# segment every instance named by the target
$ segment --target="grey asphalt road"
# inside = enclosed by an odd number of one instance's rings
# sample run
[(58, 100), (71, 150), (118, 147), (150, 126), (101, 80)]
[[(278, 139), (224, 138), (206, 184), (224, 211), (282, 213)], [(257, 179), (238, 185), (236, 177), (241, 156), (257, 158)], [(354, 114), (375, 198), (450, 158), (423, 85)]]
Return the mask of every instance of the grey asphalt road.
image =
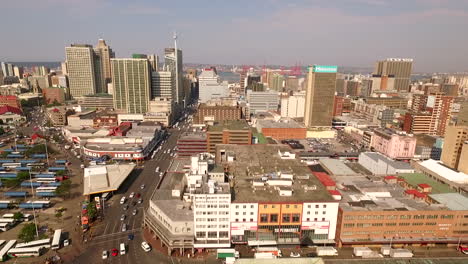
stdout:
[[(126, 180), (121, 187), (106, 204), (104, 211), (104, 218), (102, 222), (92, 228), (93, 238), (87, 242), (87, 249), (72, 263), (111, 263), (115, 264), (126, 263), (177, 263), (176, 261), (160, 253), (153, 250), (147, 253), (142, 250), (140, 245), (143, 240), (142, 235), (143, 210), (147, 208), (150, 197), (160, 178), (158, 173), (155, 173), (155, 168), (160, 167), (160, 171), (166, 171), (170, 164), (172, 157), (163, 151), (175, 148), (179, 136), (184, 130), (171, 129), (171, 134), (160, 151), (158, 151), (154, 158), (145, 162), (143, 168), (136, 169)], [(114, 248), (119, 249), (120, 243), (125, 243), (127, 247), (127, 253), (122, 256), (111, 256), (106, 260), (102, 260), (101, 255), (104, 250), (109, 251)], [(137, 197), (129, 199), (130, 192), (140, 193), (143, 200), (142, 204), (131, 205), (139, 199)], [(123, 196), (127, 197), (128, 210), (124, 211), (120, 201)], [(134, 234), (135, 238), (131, 241), (128, 240), (128, 234)], [(128, 231), (122, 232), (122, 226), (125, 222)], [(126, 214), (125, 221), (120, 220), (122, 214)], [(137, 209), (137, 213), (134, 217), (132, 213), (133, 209)], [(141, 184), (145, 184), (145, 189), (140, 189)]]

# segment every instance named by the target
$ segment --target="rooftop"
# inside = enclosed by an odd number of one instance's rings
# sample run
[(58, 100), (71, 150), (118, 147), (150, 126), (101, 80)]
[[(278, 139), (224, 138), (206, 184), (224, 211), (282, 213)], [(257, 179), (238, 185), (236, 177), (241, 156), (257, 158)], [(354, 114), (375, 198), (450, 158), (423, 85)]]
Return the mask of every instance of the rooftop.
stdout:
[[(217, 150), (217, 159), (216, 161), (218, 165), (224, 164), (229, 166), (230, 174), (233, 178), (230, 182), (234, 189), (233, 202), (269, 202), (273, 201), (278, 202), (313, 201), (334, 201), (328, 192), (318, 179), (313, 175), (309, 168), (287, 153), (290, 151), (290, 147), (274, 145), (228, 145), (220, 144), (216, 146)], [(278, 192), (279, 188), (283, 191), (292, 191), (291, 195), (280, 196)], [(223, 151), (225, 156), (220, 155)], [(228, 160), (233, 158), (234, 162)]]
[(297, 122), (292, 119), (282, 119), (278, 121), (271, 120), (265, 119), (259, 119), (261, 120), (257, 120), (257, 126), (261, 126), (263, 128), (303, 128), (305, 127), (301, 124)]
[(181, 134), (178, 141), (183, 140), (202, 140), (206, 141), (207, 138), (206, 133), (202, 132), (183, 132), (185, 133)]
[(395, 161), (379, 153), (373, 152), (364, 152), (360, 154), (363, 155), (365, 155), (372, 159), (376, 162), (380, 161), (379, 160), (386, 163), (396, 169), (404, 170), (408, 170), (412, 169), (411, 165), (408, 163), (399, 161)]
[(132, 164), (122, 164), (120, 165), (114, 164), (110, 165), (98, 166), (92, 166), (84, 169), (84, 186), (83, 195), (89, 195), (99, 193), (114, 191), (118, 190), (123, 181), (128, 177), (136, 165)]
[(222, 122), (217, 122), (212, 126), (208, 126), (207, 130), (217, 132), (225, 130), (246, 130), (251, 129), (245, 120), (236, 120), (228, 121), (230, 120)]
[(335, 159), (326, 158), (324, 159), (320, 159), (320, 163), (324, 169), (331, 173), (333, 175), (339, 176), (346, 175), (357, 175), (357, 173), (349, 167), (341, 160)]
[(160, 188), (155, 191), (151, 199), (171, 220), (176, 221), (193, 221), (193, 212), (190, 208), (190, 203), (185, 202), (178, 196), (173, 196), (173, 190), (182, 188), (185, 186), (186, 182), (184, 173), (178, 172), (167, 172), (161, 184)]
[(433, 194), (429, 195), (433, 200), (437, 201), (437, 202), (446, 206), (451, 210), (468, 210), (468, 198), (458, 193), (445, 193), (443, 194)]
[(421, 166), (433, 172), (450, 181), (460, 184), (468, 184), (468, 175), (464, 173), (453, 170), (452, 169), (447, 167), (440, 162), (435, 160), (430, 159), (419, 163)]
[(384, 177), (376, 176), (358, 176), (345, 176), (333, 177), (337, 182), (337, 186), (342, 195), (342, 199), (339, 206), (345, 211), (406, 211), (423, 210), (427, 211), (449, 209), (442, 204), (429, 204), (422, 200), (418, 200), (410, 196), (405, 194), (405, 189), (396, 183), (387, 183), (384, 181)]
[(420, 184), (428, 184), (432, 189), (432, 194), (445, 193), (452, 193), (456, 191), (454, 190), (453, 190), (447, 185), (433, 179), (421, 173), (405, 173), (397, 175), (405, 179), (406, 182), (411, 185), (415, 188)]

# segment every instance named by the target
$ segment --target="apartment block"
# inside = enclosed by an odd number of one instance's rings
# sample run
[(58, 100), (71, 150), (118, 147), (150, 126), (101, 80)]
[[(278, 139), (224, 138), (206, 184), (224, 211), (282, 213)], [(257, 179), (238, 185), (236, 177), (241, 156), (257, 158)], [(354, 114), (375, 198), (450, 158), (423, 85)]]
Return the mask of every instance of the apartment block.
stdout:
[(196, 115), (194, 118), (194, 124), (203, 124), (206, 122), (218, 122), (232, 120), (240, 120), (242, 116), (242, 109), (238, 106), (216, 105), (207, 104), (199, 104), (198, 110)]
[(216, 123), (213, 125), (208, 126), (206, 134), (207, 134), (207, 138), (208, 152), (215, 154), (216, 150), (216, 144), (229, 144), (244, 145), (248, 145), (252, 144), (252, 133), (251, 129), (245, 120), (236, 120), (234, 121), (225, 121)]
[(464, 143), (468, 140), (468, 126), (449, 126), (447, 128), (446, 135), (444, 139), (444, 145), (442, 150), (441, 161), (447, 166), (453, 169), (461, 171), (468, 174), (467, 166), (465, 165), (466, 161), (461, 157), (468, 157), (462, 154), (468, 151), (464, 149), (468, 146)]

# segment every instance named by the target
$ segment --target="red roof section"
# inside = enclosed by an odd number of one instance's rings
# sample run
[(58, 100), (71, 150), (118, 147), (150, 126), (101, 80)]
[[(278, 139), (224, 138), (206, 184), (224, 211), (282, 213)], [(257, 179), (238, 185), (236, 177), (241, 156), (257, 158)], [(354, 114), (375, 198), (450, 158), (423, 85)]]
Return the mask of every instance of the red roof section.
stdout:
[(424, 189), (427, 188), (431, 188), (431, 186), (427, 184), (423, 183), (422, 184), (418, 184), (418, 186)]
[(389, 175), (391, 176), (385, 176), (384, 179), (386, 180), (390, 180), (397, 179), (397, 177), (395, 176)]
[(9, 112), (21, 115), (22, 113), (22, 111), (18, 108), (6, 105), (2, 105), (4, 106), (0, 106), (0, 115), (2, 115), (8, 112)]
[(426, 197), (426, 194), (424, 194), (418, 191), (413, 189), (408, 189), (410, 190), (406, 190), (405, 193), (408, 194), (412, 195), (419, 198), (423, 198)]
[(318, 172), (312, 171), (313, 175), (326, 187), (332, 187), (336, 186), (336, 184), (327, 173), (322, 172)]
[(15, 100), (19, 99), (18, 98), (17, 96), (13, 95), (0, 95), (0, 99)]

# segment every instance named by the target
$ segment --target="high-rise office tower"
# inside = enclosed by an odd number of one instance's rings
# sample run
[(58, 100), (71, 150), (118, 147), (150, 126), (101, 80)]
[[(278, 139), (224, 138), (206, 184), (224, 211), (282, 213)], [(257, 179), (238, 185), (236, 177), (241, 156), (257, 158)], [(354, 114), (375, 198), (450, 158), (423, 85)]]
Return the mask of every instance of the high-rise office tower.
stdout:
[(9, 63), (3, 62), (1, 62), (1, 67), (3, 74), (4, 77), (13, 76), (14, 76), (13, 65)]
[[(175, 97), (173, 98), (174, 102), (182, 106), (184, 105), (183, 81), (183, 68), (182, 51), (176, 47), (177, 45), (176, 36), (174, 36), (175, 40), (175, 48), (165, 48), (165, 64), (168, 70), (174, 73), (175, 79)], [(175, 50), (177, 49), (177, 52)]]
[(389, 76), (393, 75), (395, 79), (394, 82), (394, 89), (398, 91), (408, 91), (410, 83), (410, 78), (412, 70), (413, 59), (401, 58), (388, 58), (388, 59), (377, 62), (375, 66), (374, 74), (382, 76)]
[(337, 66), (325, 66), (315, 65), (310, 67), (307, 79), (307, 84), (305, 105), (304, 124), (308, 127), (330, 127), (332, 123), (332, 119), (334, 99), (336, 88)]
[(72, 97), (85, 95), (94, 94), (98, 91), (97, 86), (96, 80), (95, 63), (95, 55), (93, 49), (91, 45), (83, 44), (72, 44), (71, 46), (65, 48), (68, 71), (70, 93)]
[(110, 59), (115, 57), (115, 54), (111, 48), (106, 43), (104, 39), (99, 39), (97, 45), (94, 49), (95, 55), (100, 67), (96, 67), (101, 73), (102, 78), (101, 79), (101, 86), (103, 86), (103, 92), (105, 92), (107, 84), (111, 82), (112, 77), (111, 72), (111, 68)]
[(175, 77), (171, 71), (153, 71), (151, 74), (152, 79), (151, 88), (151, 97), (153, 98), (158, 97), (162, 97), (167, 98), (172, 100), (175, 95), (175, 90), (173, 89), (175, 86)]
[(148, 58), (150, 65), (152, 73), (153, 72), (157, 72), (159, 69), (159, 57), (157, 55), (153, 54), (149, 55), (148, 54)]
[(149, 108), (151, 82), (150, 67), (148, 59), (144, 58), (126, 58), (120, 59), (111, 59), (114, 105), (114, 109), (124, 110), (128, 113), (146, 113)]
[(468, 147), (464, 142), (468, 140), (468, 126), (448, 126), (445, 133), (443, 149), (442, 151), (441, 160), (445, 165), (459, 171), (460, 163), (461, 162), (466, 164), (466, 160), (461, 159), (462, 150)]

